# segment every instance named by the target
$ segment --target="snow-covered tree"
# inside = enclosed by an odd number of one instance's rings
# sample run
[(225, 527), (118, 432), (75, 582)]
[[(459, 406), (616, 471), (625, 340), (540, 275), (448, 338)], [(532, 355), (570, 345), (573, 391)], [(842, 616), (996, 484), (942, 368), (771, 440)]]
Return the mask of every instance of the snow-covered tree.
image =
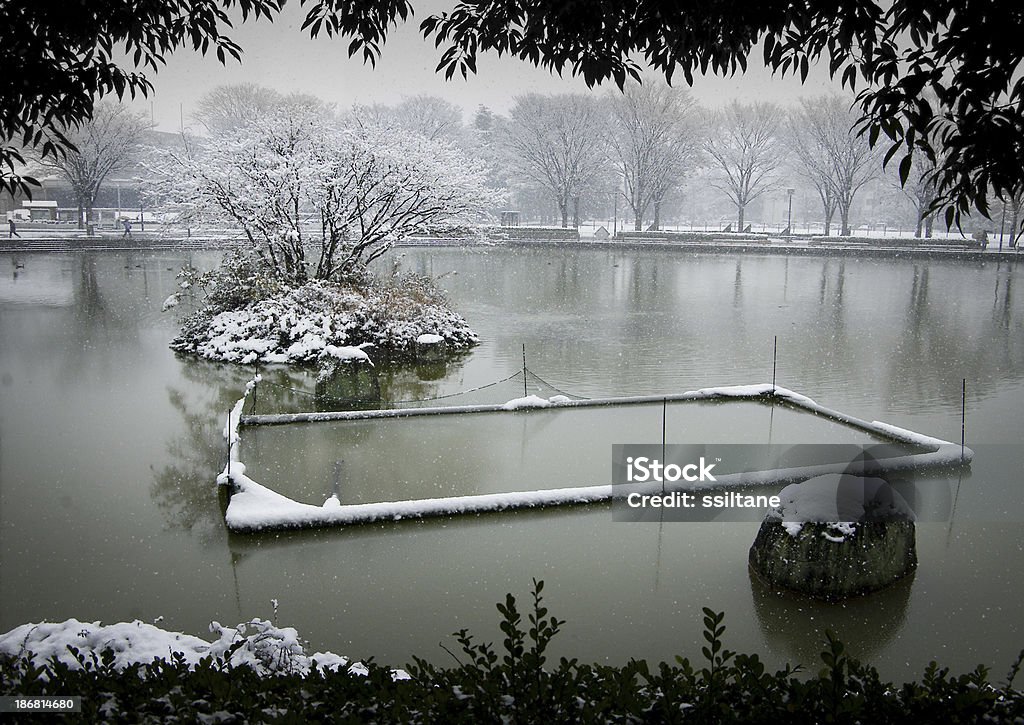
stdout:
[(611, 117), (608, 129), (609, 143), (623, 179), (625, 198), (635, 217), (635, 230), (640, 231), (649, 208), (653, 206), (655, 230), (660, 226), (661, 203), (668, 193), (682, 183), (689, 170), (696, 164), (700, 139), (696, 130), (695, 103), (687, 92), (653, 81), (640, 86), (626, 86), (621, 94), (612, 91), (607, 98)]
[(103, 183), (112, 172), (125, 167), (150, 124), (144, 114), (134, 112), (122, 105), (108, 101), (97, 104), (91, 119), (72, 129), (65, 129), (66, 136), (73, 142), (75, 148), (57, 156), (41, 156), (37, 162), (44, 168), (57, 173), (67, 180), (70, 185), (78, 207), (78, 225), (82, 229), (84, 219), (91, 219), (94, 202)]
[(926, 238), (931, 238), (933, 229), (935, 214), (933, 203), (938, 197), (939, 193), (934, 179), (935, 165), (931, 163), (922, 154), (913, 157), (913, 163), (904, 185), (897, 180), (894, 184), (913, 203), (915, 211), (915, 237), (920, 238), (923, 232)]
[(744, 228), (746, 207), (770, 189), (775, 180), (774, 174), (780, 163), (777, 139), (777, 130), (782, 117), (781, 110), (775, 104), (759, 103), (748, 105), (733, 102), (710, 116), (710, 131), (704, 147), (718, 173), (712, 177), (712, 185), (725, 193), (736, 208), (739, 232)]
[(508, 123), (502, 125), (502, 138), (518, 168), (521, 181), (529, 181), (544, 188), (554, 197), (561, 219), (561, 226), (567, 227), (571, 208), (574, 226), (578, 226), (581, 197), (589, 182), (598, 172), (603, 155), (600, 143), (602, 124), (602, 117), (595, 99), (582, 94), (564, 94), (548, 96), (537, 94), (527, 94), (516, 98)]
[(282, 104), (284, 98), (278, 91), (251, 83), (242, 83), (218, 86), (205, 93), (198, 99), (193, 117), (212, 135), (231, 133), (235, 132), (258, 116), (269, 113)]
[(404, 98), (394, 109), (394, 116), (399, 125), (431, 140), (450, 139), (458, 139), (463, 127), (461, 108), (440, 97), (424, 94), (419, 95)]
[(789, 120), (789, 137), (801, 172), (817, 189), (825, 210), (826, 234), (834, 211), (839, 211), (842, 235), (850, 235), (849, 215), (856, 195), (864, 185), (879, 175), (882, 169), (880, 149), (871, 147), (866, 135), (859, 135), (853, 128), (856, 118), (851, 108), (851, 102), (840, 96), (833, 95), (810, 99), (801, 99), (799, 108), (792, 113)]
[(183, 213), (185, 219), (227, 222), (240, 227), (259, 262), (288, 284), (301, 284), (309, 279), (338, 280), (362, 270), (396, 241), (431, 224), (462, 224), (475, 220), (492, 200), (493, 193), (484, 186), (485, 171), (447, 144), (357, 121), (339, 124), (317, 103), (287, 102), (236, 130), (203, 141), (192, 139), (184, 153), (166, 152), (156, 193)]

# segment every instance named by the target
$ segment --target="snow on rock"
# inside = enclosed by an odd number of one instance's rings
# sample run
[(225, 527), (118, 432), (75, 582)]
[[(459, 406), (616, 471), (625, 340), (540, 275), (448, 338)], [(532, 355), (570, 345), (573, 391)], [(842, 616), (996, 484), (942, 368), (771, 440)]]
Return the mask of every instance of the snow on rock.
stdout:
[(782, 525), (784, 529), (791, 537), (796, 538), (798, 537), (803, 528), (803, 522), (797, 522), (783, 521)]
[(787, 522), (851, 523), (872, 520), (885, 520), (900, 519), (914, 521), (914, 513), (903, 497), (883, 479), (862, 477), (842, 474), (826, 474), (786, 486), (779, 494), (780, 506), (768, 512), (767, 518)]
[[(119, 670), (136, 663), (144, 664), (160, 659), (169, 661), (178, 653), (189, 667), (195, 667), (204, 657), (225, 658), (233, 666), (248, 666), (261, 674), (284, 672), (306, 675), (313, 670), (347, 670), (350, 674), (365, 675), (368, 671), (363, 664), (330, 652), (307, 654), (295, 628), (275, 626), (267, 620), (253, 619), (230, 628), (213, 621), (209, 630), (217, 637), (212, 643), (196, 636), (165, 630), (138, 620), (104, 625), (98, 622), (81, 622), (75, 618), (61, 622), (47, 622), (24, 624), (0, 636), (0, 654), (30, 658), (37, 667), (54, 658), (74, 669), (81, 667), (67, 647), (73, 647), (87, 660), (107, 649), (114, 654), (113, 666)], [(408, 679), (408, 674), (401, 670), (393, 670), (395, 679)]]
[(373, 346), (373, 343), (363, 343), (357, 346), (344, 346), (326, 345), (323, 349), (323, 356), (329, 357), (343, 362), (354, 361), (364, 361), (374, 366), (369, 356), (365, 351), (364, 348)]
[(418, 336), (416, 340), (417, 343), (423, 345), (433, 345), (444, 341), (443, 337), (439, 335), (430, 333), (426, 333)]
[(786, 487), (779, 493), (780, 505), (769, 510), (750, 549), (749, 558), (751, 569), (772, 584), (815, 597), (836, 600), (882, 589), (913, 572), (917, 565), (914, 514), (901, 495), (883, 479), (845, 474), (826, 474)]

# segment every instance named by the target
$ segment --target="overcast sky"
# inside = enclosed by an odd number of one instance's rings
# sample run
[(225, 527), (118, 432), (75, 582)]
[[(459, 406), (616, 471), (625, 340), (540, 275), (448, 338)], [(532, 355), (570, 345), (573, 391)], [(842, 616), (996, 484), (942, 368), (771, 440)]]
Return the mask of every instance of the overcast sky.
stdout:
[[(300, 28), (306, 12), (293, 0), (273, 24), (263, 21), (240, 24), (227, 34), (243, 47), (242, 64), (231, 60), (223, 67), (212, 54), (205, 58), (188, 49), (169, 56), (167, 66), (150, 76), (156, 91), (148, 100), (137, 103), (137, 107), (152, 112), (159, 130), (177, 131), (182, 117), (187, 128), (197, 98), (219, 85), (252, 82), (284, 92), (310, 93), (344, 108), (356, 103), (394, 104), (404, 97), (423, 93), (440, 96), (462, 107), (467, 121), (480, 103), (502, 114), (510, 108), (516, 95), (528, 92), (555, 93), (588, 91), (582, 80), (558, 77), (515, 59), (481, 55), (476, 76), (445, 81), (443, 75), (434, 71), (441, 52), (419, 34), (419, 21), (449, 4), (442, 0), (413, 0), (416, 14), (412, 20), (392, 30), (375, 69), (346, 55), (348, 42), (323, 36), (313, 40)], [(775, 79), (759, 62), (757, 50), (746, 75), (729, 78), (698, 78), (692, 91), (704, 105), (717, 105), (732, 99), (788, 102), (798, 97), (838, 90), (823, 71), (817, 70), (803, 87), (795, 78)]]

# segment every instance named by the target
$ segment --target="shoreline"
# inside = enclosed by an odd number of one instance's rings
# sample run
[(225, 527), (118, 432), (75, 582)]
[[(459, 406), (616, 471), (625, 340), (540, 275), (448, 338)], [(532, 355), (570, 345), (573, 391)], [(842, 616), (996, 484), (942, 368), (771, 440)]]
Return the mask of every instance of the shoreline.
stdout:
[[(793, 256), (958, 259), (968, 261), (1017, 261), (1021, 259), (1019, 248), (1004, 247), (1002, 251), (990, 244), (985, 250), (936, 246), (911, 242), (905, 246), (843, 242), (838, 236), (835, 242), (800, 242), (773, 237), (764, 241), (735, 241), (720, 239), (710, 241), (654, 240), (533, 239), (529, 240), (504, 240), (487, 243), (448, 238), (403, 240), (394, 247), (446, 247), (487, 248), (502, 246), (513, 248), (553, 248), (635, 251), (651, 250), (698, 255), (705, 254), (789, 255)], [(60, 235), (28, 236), (18, 239), (0, 239), (0, 254), (129, 251), (217, 250), (231, 247), (238, 240), (217, 236), (168, 236), (141, 233), (129, 240), (116, 235), (87, 237)]]

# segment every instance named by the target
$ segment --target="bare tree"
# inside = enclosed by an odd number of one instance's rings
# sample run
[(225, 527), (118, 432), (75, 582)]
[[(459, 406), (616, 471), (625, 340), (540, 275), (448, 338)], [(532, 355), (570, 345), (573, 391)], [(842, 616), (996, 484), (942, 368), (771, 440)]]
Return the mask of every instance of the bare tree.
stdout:
[(394, 109), (395, 119), (400, 125), (421, 135), (430, 140), (435, 140), (458, 137), (463, 128), (462, 112), (459, 107), (440, 97), (422, 94), (405, 98)]
[(1004, 194), (1001, 199), (998, 193), (995, 198), (1002, 203), (1002, 217), (1000, 221), (1000, 230), (1002, 234), (1008, 214), (1010, 222), (1009, 235), (1009, 245), (1012, 249), (1018, 246), (1022, 237), (1022, 227), (1024, 227), (1024, 189), (1014, 194)]
[(659, 227), (662, 200), (674, 188), (682, 182), (688, 169), (697, 161), (699, 140), (696, 131), (696, 104), (687, 93), (664, 84), (652, 81), (643, 85), (630, 85), (621, 93), (611, 93), (608, 98), (611, 118), (608, 129), (609, 145), (616, 160), (623, 180), (623, 194), (635, 217), (634, 230), (641, 230), (648, 209), (653, 205), (655, 230)]
[(923, 232), (926, 238), (932, 237), (935, 214), (933, 204), (939, 195), (938, 189), (934, 179), (936, 165), (928, 161), (922, 153), (913, 157), (913, 161), (908, 178), (905, 184), (901, 184), (897, 181), (895, 185), (907, 196), (914, 205), (915, 211), (915, 237), (920, 238)]
[(95, 106), (93, 117), (76, 128), (66, 130), (66, 135), (76, 148), (62, 156), (52, 157), (48, 156), (37, 159), (40, 166), (63, 176), (70, 184), (78, 209), (78, 226), (83, 229), (86, 219), (91, 219), (94, 203), (101, 186), (111, 172), (123, 168), (138, 145), (144, 133), (150, 126), (150, 121), (145, 114), (134, 112), (122, 105), (102, 101)]
[(217, 86), (199, 98), (193, 117), (212, 135), (230, 133), (240, 129), (257, 117), (273, 112), (283, 101), (283, 96), (275, 90), (250, 83)]
[(549, 96), (529, 94), (517, 97), (510, 113), (510, 122), (502, 125), (504, 141), (516, 160), (522, 163), (522, 174), (554, 195), (563, 227), (567, 227), (570, 206), (573, 210), (573, 226), (579, 225), (580, 199), (588, 183), (598, 171), (603, 155), (600, 144), (602, 116), (594, 98), (580, 94), (565, 94)]
[(741, 104), (734, 102), (709, 117), (710, 132), (703, 146), (720, 175), (711, 185), (726, 193), (737, 211), (738, 230), (743, 231), (746, 207), (770, 189), (775, 180), (774, 174), (780, 163), (777, 136), (782, 114), (778, 106), (769, 103)]
[(854, 198), (859, 190), (881, 172), (881, 157), (878, 149), (872, 149), (866, 136), (857, 134), (853, 129), (856, 117), (851, 110), (851, 103), (841, 96), (833, 95), (801, 100), (800, 107), (791, 114), (789, 126), (790, 137), (800, 171), (817, 189), (825, 209), (826, 235), (834, 212), (839, 211), (842, 235), (850, 235), (849, 217)]
[(338, 115), (334, 105), (310, 94), (298, 93), (283, 94), (273, 89), (250, 83), (217, 86), (205, 94), (197, 101), (197, 108), (192, 117), (203, 126), (209, 136), (215, 136), (236, 133), (258, 118), (276, 113), (283, 107), (288, 106), (309, 108), (326, 118), (336, 119)]

